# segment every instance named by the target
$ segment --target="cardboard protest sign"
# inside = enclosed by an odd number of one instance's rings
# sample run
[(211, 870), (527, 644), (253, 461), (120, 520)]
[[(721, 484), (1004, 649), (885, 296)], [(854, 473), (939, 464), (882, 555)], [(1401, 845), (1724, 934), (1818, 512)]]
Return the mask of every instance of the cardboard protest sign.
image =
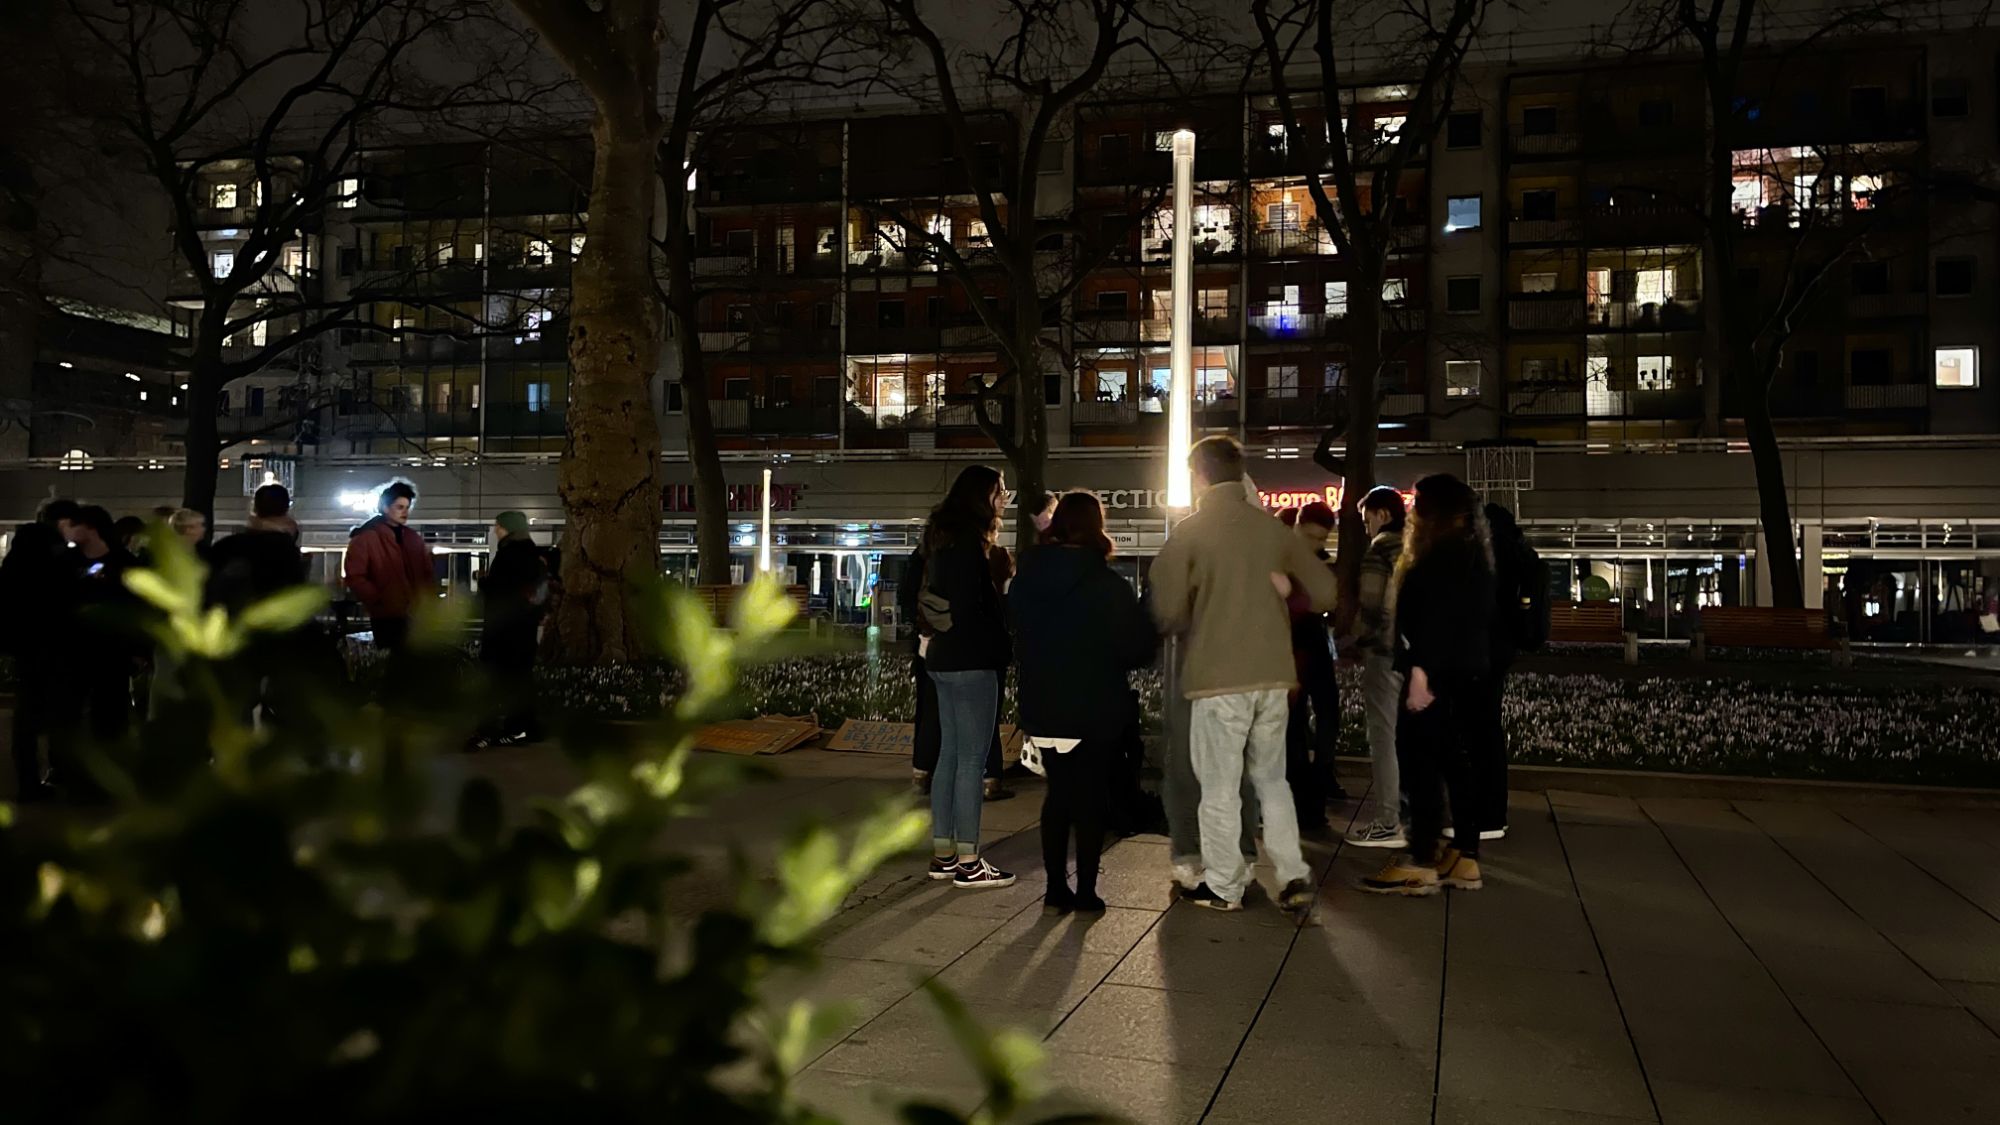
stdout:
[(817, 721), (814, 717), (763, 716), (751, 719), (725, 721), (702, 728), (696, 734), (695, 749), (745, 755), (766, 755), (783, 753), (810, 741), (820, 733)]

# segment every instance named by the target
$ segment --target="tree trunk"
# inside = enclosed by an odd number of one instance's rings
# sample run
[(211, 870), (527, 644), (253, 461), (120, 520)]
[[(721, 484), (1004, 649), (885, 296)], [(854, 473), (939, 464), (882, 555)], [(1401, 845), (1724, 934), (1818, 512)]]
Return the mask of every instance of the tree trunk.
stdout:
[[(689, 460), (692, 469), (696, 516), (697, 582), (704, 585), (727, 585), (731, 579), (726, 485), (716, 438), (698, 322), (698, 296), (694, 289), (692, 260), (683, 220), (668, 222), (666, 259), (670, 310), (675, 320), (675, 332)], [(670, 191), (667, 205), (674, 208), (683, 197)]]
[(187, 417), (184, 441), (183, 506), (205, 513), (211, 524), (219, 480), (219, 459), (222, 448), (218, 417), (225, 375), (221, 356), (222, 328), (227, 312), (219, 307), (213, 315), (206, 311), (196, 328), (186, 396)]
[[(1033, 520), (1039, 513), (1037, 501), (1047, 489), (1047, 418), (1040, 363), (1041, 332), (1038, 318), (1021, 324), (1017, 331), (1015, 351), (1028, 360), (1016, 375), (1016, 412), (1019, 420), (1015, 433), (1016, 448), (1013, 462), (1016, 496), (1016, 552), (1032, 552), (1039, 537)], [(1019, 306), (1017, 296), (1018, 319), (1035, 316), (1036, 305)]]
[(1769, 572), (1774, 605), (1780, 608), (1803, 609), (1804, 599), (1786, 485), (1783, 459), (1770, 413), (1767, 386), (1744, 396), (1744, 422), (1757, 482), (1761, 526), (1766, 543), (1757, 563)]
[(1350, 352), (1347, 372), (1347, 417), (1335, 569), (1340, 598), (1335, 614), (1336, 629), (1344, 633), (1350, 628), (1358, 608), (1360, 566), (1369, 543), (1359, 506), (1366, 493), (1375, 486), (1374, 461), (1378, 445), (1381, 398), (1380, 375), (1383, 364), (1380, 264), (1372, 268), (1358, 262), (1355, 281), (1350, 284)]
[(650, 389), (657, 371), (662, 320), (651, 264), (657, 134), (641, 110), (625, 115), (600, 112), (592, 127), (595, 147), (587, 239), (573, 275), (569, 345), (571, 380), (564, 453), (557, 476), (567, 524), (562, 539), (563, 599), (555, 620), (564, 661), (611, 665), (645, 655), (635, 599), (639, 583), (657, 572), (661, 515), (660, 440)]

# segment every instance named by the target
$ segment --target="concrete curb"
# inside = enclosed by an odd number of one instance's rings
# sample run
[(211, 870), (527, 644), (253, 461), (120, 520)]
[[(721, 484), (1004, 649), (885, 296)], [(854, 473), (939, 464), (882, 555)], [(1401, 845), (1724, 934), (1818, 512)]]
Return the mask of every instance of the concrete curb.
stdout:
[[(1833, 801), (1919, 807), (1989, 809), (2000, 805), (2000, 789), (1811, 779), (1762, 778), (1730, 775), (1691, 774), (1643, 770), (1511, 765), (1508, 773), (1510, 789), (1531, 792), (1560, 790), (1637, 798), (1686, 798), (1759, 800), (1810, 803)], [(1369, 759), (1344, 756), (1338, 760), (1360, 767), (1364, 777)]]

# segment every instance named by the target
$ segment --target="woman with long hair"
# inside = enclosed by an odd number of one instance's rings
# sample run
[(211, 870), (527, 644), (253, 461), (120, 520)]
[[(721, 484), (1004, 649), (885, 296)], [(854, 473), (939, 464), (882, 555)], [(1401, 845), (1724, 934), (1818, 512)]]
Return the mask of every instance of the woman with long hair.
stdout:
[[(1390, 588), (1397, 670), (1404, 674), (1406, 684), (1396, 738), (1403, 785), (1410, 803), (1409, 854), (1362, 881), (1364, 889), (1378, 893), (1429, 895), (1446, 886), (1473, 891), (1482, 885), (1478, 860), (1482, 801), (1470, 754), (1482, 736), (1478, 703), (1489, 668), (1495, 583), (1492, 550), (1477, 494), (1455, 475), (1437, 474), (1419, 480)], [(1455, 830), (1455, 847), (1442, 840), (1445, 789), (1449, 791)]]
[(1005, 555), (995, 548), (1007, 495), (1000, 472), (978, 464), (964, 469), (929, 518), (923, 533), (924, 588), (919, 597), (920, 628), (926, 635), (924, 659), (937, 691), (941, 746), (931, 786), (934, 849), (928, 875), (963, 888), (1011, 886), (1015, 878), (979, 856), (983, 766), (998, 713), (1000, 680), (1012, 657), (1001, 592), (1005, 580), (995, 560)]
[[(1157, 633), (1129, 583), (1109, 567), (1113, 546), (1106, 533), (1102, 503), (1091, 492), (1071, 491), (1060, 497), (1042, 537), (1042, 548), (1026, 556), (1009, 592), (1019, 657), (1019, 696), (1024, 735), (1036, 741), (1048, 782), (1041, 818), (1043, 854), (1048, 881), (1044, 905), (1056, 912), (1105, 910), (1095, 888), (1113, 791), (1113, 764), (1140, 713), (1126, 673), (1151, 662)], [(1076, 881), (1073, 891), (1068, 880), (1069, 836), (1075, 835)]]

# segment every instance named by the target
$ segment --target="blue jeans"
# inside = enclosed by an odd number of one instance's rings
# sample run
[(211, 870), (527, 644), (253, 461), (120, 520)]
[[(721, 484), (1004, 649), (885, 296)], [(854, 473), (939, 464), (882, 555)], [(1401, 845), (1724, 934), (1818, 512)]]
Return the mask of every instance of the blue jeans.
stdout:
[(928, 672), (937, 689), (941, 743), (931, 789), (934, 850), (950, 840), (961, 857), (978, 854), (985, 756), (993, 738), (999, 702), (998, 672), (992, 670)]

